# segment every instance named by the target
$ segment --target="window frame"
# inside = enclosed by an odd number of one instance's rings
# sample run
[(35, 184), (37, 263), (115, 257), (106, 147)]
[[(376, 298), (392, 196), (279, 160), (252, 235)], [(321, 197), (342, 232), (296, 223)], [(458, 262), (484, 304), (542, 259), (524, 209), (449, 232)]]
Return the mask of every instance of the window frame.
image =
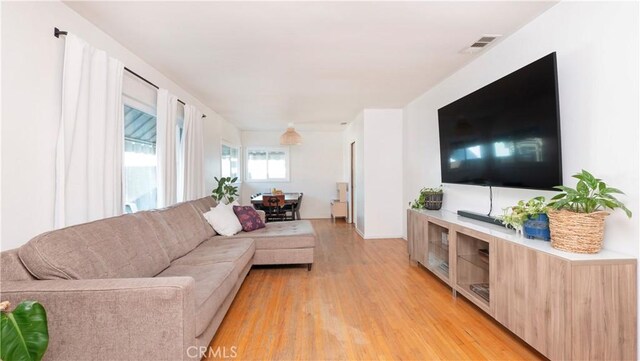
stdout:
[[(246, 148), (244, 154), (244, 181), (248, 183), (267, 183), (290, 182), (290, 147), (284, 146), (250, 146)], [(267, 179), (249, 179), (249, 172), (248, 168), (249, 166), (249, 162), (248, 158), (251, 151), (263, 151), (268, 153), (273, 152), (284, 152), (285, 156), (285, 178), (270, 178), (268, 175), (269, 170), (267, 165)], [(267, 157), (267, 163), (268, 165), (268, 155)]]
[(222, 177), (223, 172), (222, 167), (222, 151), (225, 146), (231, 149), (235, 149), (237, 152), (238, 164), (239, 162), (237, 180), (234, 184), (242, 184), (244, 170), (243, 165), (242, 147), (239, 145), (223, 140), (222, 139), (220, 146), (220, 152), (221, 150), (220, 159), (220, 176)]
[(157, 109), (128, 95), (123, 93), (122, 96), (122, 100), (123, 110), (125, 105), (143, 112), (153, 116), (157, 118)]

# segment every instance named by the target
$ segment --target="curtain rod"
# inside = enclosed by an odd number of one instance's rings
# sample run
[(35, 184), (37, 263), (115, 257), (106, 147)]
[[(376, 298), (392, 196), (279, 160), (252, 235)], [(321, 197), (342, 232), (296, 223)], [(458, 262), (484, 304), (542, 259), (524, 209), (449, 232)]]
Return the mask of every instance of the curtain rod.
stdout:
[[(138, 74), (132, 70), (124, 66), (124, 70), (128, 72), (134, 76), (148, 84), (156, 89), (160, 88), (155, 84)], [(62, 31), (60, 30), (56, 27), (54, 27), (54, 35), (57, 39), (58, 38), (62, 35), (66, 35), (69, 33), (66, 31)], [(178, 99), (176, 100), (183, 105), (187, 105), (182, 100)], [(208, 117), (204, 113), (202, 116), (204, 118)]]

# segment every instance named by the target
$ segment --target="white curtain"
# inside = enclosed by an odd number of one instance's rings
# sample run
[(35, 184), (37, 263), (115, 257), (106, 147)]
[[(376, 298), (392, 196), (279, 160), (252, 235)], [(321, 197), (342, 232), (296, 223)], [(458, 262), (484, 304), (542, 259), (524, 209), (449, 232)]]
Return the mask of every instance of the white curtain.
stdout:
[(202, 114), (195, 106), (187, 104), (184, 110), (184, 123), (182, 139), (182, 145), (183, 186), (183, 200), (186, 201), (196, 199), (205, 196), (204, 167), (203, 119)]
[(177, 110), (178, 104), (176, 96), (169, 94), (168, 90), (164, 89), (159, 89), (157, 99), (157, 128), (156, 144), (157, 166), (157, 195), (158, 209), (177, 203), (177, 185), (176, 142)]
[(122, 214), (122, 184), (123, 124), (122, 83), (124, 66), (119, 60), (110, 57), (103, 51), (94, 48), (72, 34), (67, 34), (65, 42), (64, 63), (62, 85), (62, 109), (56, 151), (56, 185), (54, 223), (57, 228)]

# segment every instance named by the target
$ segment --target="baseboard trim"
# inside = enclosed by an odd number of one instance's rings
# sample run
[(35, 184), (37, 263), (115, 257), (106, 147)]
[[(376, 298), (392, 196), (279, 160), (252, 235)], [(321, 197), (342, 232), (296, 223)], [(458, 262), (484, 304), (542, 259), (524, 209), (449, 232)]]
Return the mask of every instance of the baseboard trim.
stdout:
[(356, 227), (355, 226), (355, 230), (358, 235), (364, 239), (368, 240), (385, 239), (396, 239), (401, 238), (399, 239), (404, 239), (404, 235), (396, 235), (370, 236), (366, 236)]
[(401, 235), (391, 235), (389, 236), (385, 235), (383, 236), (373, 236), (363, 237), (363, 238), (372, 240), (379, 239), (403, 239), (403, 236)]

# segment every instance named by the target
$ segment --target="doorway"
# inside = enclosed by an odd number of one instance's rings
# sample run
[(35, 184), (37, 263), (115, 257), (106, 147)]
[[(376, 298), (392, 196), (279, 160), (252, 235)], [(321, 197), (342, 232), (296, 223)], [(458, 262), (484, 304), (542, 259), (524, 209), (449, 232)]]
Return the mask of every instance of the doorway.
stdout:
[(350, 190), (349, 215), (350, 215), (349, 219), (350, 223), (355, 223), (355, 212), (354, 214), (355, 206), (355, 148), (355, 141), (350, 144)]

